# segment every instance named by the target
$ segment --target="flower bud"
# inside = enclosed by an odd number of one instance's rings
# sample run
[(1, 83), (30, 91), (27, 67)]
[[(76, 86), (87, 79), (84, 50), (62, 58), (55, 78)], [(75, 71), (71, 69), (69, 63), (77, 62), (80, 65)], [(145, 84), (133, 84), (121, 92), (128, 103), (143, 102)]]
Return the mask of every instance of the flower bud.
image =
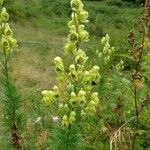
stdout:
[(81, 0), (71, 0), (70, 5), (71, 3), (71, 7), (74, 11), (74, 9), (78, 9), (79, 7), (83, 8), (83, 4), (82, 4)]
[(96, 104), (92, 99), (89, 103), (89, 106), (95, 106)]
[(87, 11), (86, 11), (82, 9), (80, 9), (78, 13), (79, 20), (83, 23), (89, 22), (88, 21), (88, 16), (89, 16)]
[(92, 114), (96, 112), (95, 106), (94, 105), (90, 105), (88, 106), (87, 106), (85, 110), (87, 111), (85, 112)]
[(99, 67), (95, 65), (94, 67), (93, 65), (92, 71), (95, 73), (99, 72)]
[(6, 38), (8, 39), (11, 49), (12, 48), (17, 46), (17, 42), (16, 39), (15, 39), (11, 37)]
[(89, 33), (83, 28), (85, 28), (83, 24), (81, 26), (80, 24), (78, 28), (79, 36), (81, 41), (88, 41), (89, 35)]
[(85, 52), (80, 49), (79, 49), (77, 53), (77, 56), (75, 58), (75, 62), (78, 64), (85, 64), (88, 58), (85, 53)]
[(40, 93), (43, 95), (43, 100), (42, 98), (43, 102), (44, 102), (48, 104), (50, 104), (54, 102), (55, 98), (55, 93), (52, 91), (45, 90)]
[(89, 74), (90, 72), (90, 79), (92, 83), (92, 85), (94, 85), (99, 82), (100, 76), (99, 71), (99, 67), (97, 66), (92, 66), (94, 67), (90, 70)]
[(85, 103), (86, 103), (86, 92), (82, 90), (80, 90), (78, 94), (78, 100), (81, 105)]
[(83, 76), (83, 80), (82, 81), (84, 85), (85, 83), (85, 85), (90, 83), (90, 73), (87, 71), (85, 71)]
[(66, 127), (67, 129), (69, 125), (68, 119), (68, 116), (66, 115), (64, 115), (62, 119), (62, 126)]
[(57, 57), (54, 59), (54, 63), (56, 67), (57, 72), (58, 71), (64, 71), (64, 65), (61, 57)]
[(69, 119), (69, 124), (73, 124), (74, 121), (75, 123), (75, 116), (70, 116)]
[(7, 36), (11, 36), (13, 33), (11, 29), (10, 28), (9, 24), (7, 23), (5, 23), (4, 26), (4, 34)]
[(91, 95), (91, 100), (93, 100), (94, 101), (97, 106), (99, 102), (98, 94), (99, 93), (95, 92)]
[(3, 22), (7, 22), (9, 18), (9, 14), (7, 12), (5, 7), (2, 8), (1, 17), (1, 21)]
[(64, 50), (66, 52), (75, 53), (76, 51), (76, 46), (74, 42), (70, 41), (65, 45)]
[(69, 122), (71, 125), (74, 121), (75, 123), (75, 117), (76, 115), (75, 111), (73, 111), (70, 113)]
[(72, 105), (76, 105), (78, 100), (77, 98), (77, 94), (76, 96), (75, 92), (71, 92), (71, 96), (70, 101)]
[(75, 111), (72, 111), (70, 114), (70, 116), (75, 116), (76, 115)]
[(112, 52), (111, 49), (108, 49), (108, 55), (111, 55)]
[(2, 41), (1, 45), (2, 43), (2, 48), (5, 52), (6, 54), (11, 52), (11, 50), (9, 42), (6, 38), (2, 38), (2, 39), (1, 43)]
[(65, 109), (63, 110), (67, 112), (69, 109), (68, 104), (66, 104), (62, 107)]
[(74, 22), (73, 18), (72, 20), (68, 22), (68, 27), (71, 28), (71, 27), (74, 23)]
[(71, 41), (77, 41), (79, 36), (78, 37), (78, 33), (76, 32), (71, 32), (68, 37), (70, 40)]
[(99, 59), (100, 58), (102, 57), (102, 53), (101, 51), (98, 55)]
[(106, 43), (106, 37), (104, 37), (101, 39), (101, 43), (104, 44)]
[(70, 74), (72, 78), (78, 77), (77, 76), (77, 74), (76, 69), (74, 64), (71, 64), (69, 68)]
[(63, 121), (67, 121), (68, 119), (67, 115), (64, 115), (62, 119)]
[(82, 109), (80, 115), (82, 116), (80, 117), (85, 117), (86, 115), (86, 114)]

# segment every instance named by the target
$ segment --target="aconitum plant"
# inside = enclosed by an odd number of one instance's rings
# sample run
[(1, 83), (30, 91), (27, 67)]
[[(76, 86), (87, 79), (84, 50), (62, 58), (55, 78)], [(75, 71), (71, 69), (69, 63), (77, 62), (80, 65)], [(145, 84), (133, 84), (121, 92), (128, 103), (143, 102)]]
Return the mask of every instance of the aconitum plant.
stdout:
[(0, 18), (0, 42), (0, 63), (2, 71), (3, 76), (4, 96), (3, 100), (4, 108), (4, 115), (5, 122), (7, 125), (8, 132), (11, 137), (9, 143), (16, 149), (20, 149), (21, 147), (21, 143), (20, 145), (21, 138), (19, 133), (19, 129), (21, 121), (21, 114), (19, 110), (20, 106), (20, 101), (21, 103), (20, 97), (12, 80), (10, 74), (10, 68), (9, 63), (11, 54), (13, 51), (14, 47), (16, 47), (16, 41), (13, 37), (13, 32), (10, 28), (8, 21), (9, 21), (9, 15), (5, 7), (2, 7), (3, 3), (3, 0), (0, 0), (1, 9)]
[(95, 114), (99, 101), (98, 93), (93, 90), (95, 85), (99, 82), (100, 77), (99, 70), (99, 66), (94, 66), (90, 69), (86, 71), (86, 63), (88, 58), (84, 50), (81, 49), (81, 43), (89, 41), (89, 34), (86, 30), (84, 24), (88, 22), (88, 12), (84, 10), (84, 6), (80, 0), (71, 0), (71, 8), (72, 10), (71, 19), (68, 24), (69, 29), (69, 34), (67, 40), (67, 42), (64, 47), (64, 51), (71, 56), (72, 62), (68, 68), (65, 67), (64, 63), (62, 58), (57, 56), (54, 60), (55, 68), (57, 73), (57, 77), (58, 85), (54, 86), (53, 90), (46, 90), (42, 91), (43, 98), (42, 101), (47, 105), (51, 107), (51, 109), (55, 108), (55, 114), (51, 114), (59, 117), (59, 122), (57, 130), (54, 139), (56, 140), (55, 149), (63, 149), (67, 150), (80, 148), (79, 138), (82, 136), (78, 129), (81, 129), (84, 121), (86, 121), (86, 118)]

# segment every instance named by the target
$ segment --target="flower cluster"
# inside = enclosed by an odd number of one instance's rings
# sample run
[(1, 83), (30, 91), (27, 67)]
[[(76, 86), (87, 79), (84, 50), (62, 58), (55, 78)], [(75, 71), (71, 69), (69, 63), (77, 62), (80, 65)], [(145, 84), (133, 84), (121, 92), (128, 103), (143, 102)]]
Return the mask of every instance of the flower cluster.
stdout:
[[(61, 119), (61, 125), (66, 128), (67, 128), (74, 123), (89, 115), (93, 115), (96, 111), (96, 107), (98, 106), (99, 102), (99, 100), (98, 93), (92, 91), (93, 87), (94, 86), (99, 82), (100, 76), (99, 72), (99, 68), (98, 66), (94, 66), (89, 70), (85, 70), (85, 65), (88, 59), (85, 52), (80, 48), (80, 43), (83, 42), (87, 42), (89, 39), (89, 34), (85, 29), (85, 28), (84, 24), (88, 22), (88, 12), (84, 10), (84, 6), (81, 1), (82, 0), (71, 0), (71, 6), (72, 10), (71, 19), (68, 24), (69, 29), (69, 34), (67, 40), (67, 42), (64, 47), (64, 51), (71, 55), (73, 59), (72, 63), (71, 64), (68, 69), (65, 69), (65, 67), (63, 61), (61, 57), (57, 57), (54, 59), (55, 69), (57, 73), (57, 78), (59, 83), (64, 83), (63, 80), (66, 83), (65, 90), (58, 90), (60, 87), (56, 90), (50, 91), (46, 90), (42, 92), (43, 97), (43, 101), (47, 103), (48, 104), (54, 104), (56, 101), (58, 104), (58, 108), (59, 115)], [(56, 95), (60, 96), (57, 96), (57, 102), (56, 100)]]
[(59, 89), (56, 85), (55, 87), (54, 85), (53, 90), (54, 91), (48, 90), (41, 91), (43, 92), (41, 93), (43, 96), (43, 100), (42, 98), (43, 102), (44, 102), (48, 105), (52, 104), (58, 97), (59, 99), (60, 91), (59, 93)]
[(104, 46), (102, 52), (97, 51), (97, 53), (100, 59), (103, 59), (105, 65), (106, 64), (107, 65), (110, 61), (112, 53), (114, 52), (114, 47), (111, 47), (109, 41), (110, 43), (110, 38), (108, 34), (106, 34), (106, 36), (101, 39), (101, 44), (105, 45)]
[[(16, 45), (16, 41), (13, 37), (13, 33), (11, 29), (10, 28), (9, 23), (8, 25), (9, 15), (7, 12), (5, 7), (3, 7), (0, 15), (0, 30), (2, 39), (1, 40), (1, 45), (0, 43), (1, 49), (2, 49), (5, 56), (9, 55), (12, 51), (13, 47), (17, 46)], [(1, 6), (3, 3), (3, 1), (0, 1)]]

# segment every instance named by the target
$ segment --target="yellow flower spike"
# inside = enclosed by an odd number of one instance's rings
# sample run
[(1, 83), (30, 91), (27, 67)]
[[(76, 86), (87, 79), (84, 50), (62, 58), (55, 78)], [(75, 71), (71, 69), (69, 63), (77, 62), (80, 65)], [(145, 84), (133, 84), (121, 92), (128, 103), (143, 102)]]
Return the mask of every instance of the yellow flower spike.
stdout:
[(9, 14), (7, 12), (5, 7), (2, 8), (1, 17), (1, 21), (3, 22), (7, 22), (9, 19)]
[(78, 64), (85, 64), (88, 58), (85, 53), (85, 52), (80, 49), (79, 49), (75, 58), (75, 62)]
[(99, 103), (98, 93), (96, 92), (94, 92), (91, 96), (91, 100), (93, 100), (97, 106)]
[(60, 72), (64, 71), (64, 65), (61, 57), (57, 57), (54, 59), (54, 63), (57, 71), (62, 71)]

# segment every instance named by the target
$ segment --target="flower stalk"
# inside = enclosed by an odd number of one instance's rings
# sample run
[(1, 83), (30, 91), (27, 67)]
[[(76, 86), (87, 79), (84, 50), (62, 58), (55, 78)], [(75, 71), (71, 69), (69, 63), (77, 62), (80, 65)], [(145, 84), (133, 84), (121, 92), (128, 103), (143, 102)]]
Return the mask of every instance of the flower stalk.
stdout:
[(11, 134), (11, 145), (16, 149), (20, 149), (21, 147), (20, 140), (21, 142), (21, 137), (19, 134), (19, 127), (20, 123), (21, 115), (19, 111), (20, 105), (20, 95), (19, 95), (13, 82), (10, 75), (10, 70), (9, 63), (11, 54), (14, 48), (15, 46), (16, 48), (16, 41), (13, 37), (13, 33), (8, 23), (9, 17), (9, 15), (5, 7), (2, 7), (3, 3), (3, 0), (0, 1), (1, 6), (0, 23), (0, 29), (1, 41), (0, 48), (1, 46), (0, 54), (0, 58), (4, 82), (3, 81), (4, 87), (4, 117), (5, 121), (7, 124)]
[[(95, 114), (97, 107), (99, 103), (99, 97), (97, 92), (93, 92), (94, 87), (99, 81), (100, 77), (99, 70), (99, 66), (93, 66), (91, 70), (86, 70), (85, 67), (88, 58), (85, 52), (81, 48), (81, 43), (89, 41), (89, 33), (85, 30), (85, 26), (84, 24), (88, 22), (88, 12), (84, 10), (84, 6), (81, 0), (71, 0), (70, 4), (72, 10), (71, 19), (68, 23), (69, 30), (69, 34), (67, 40), (67, 42), (64, 47), (64, 51), (71, 56), (72, 62), (68, 69), (66, 69), (61, 57), (57, 57), (54, 59), (55, 69), (57, 73), (58, 86), (54, 86), (53, 90), (46, 90), (42, 91), (43, 98), (43, 102), (50, 106), (55, 105), (58, 110), (56, 115), (61, 118), (59, 126), (67, 133), (68, 141), (71, 136), (74, 136), (69, 132), (72, 132), (72, 128), (79, 128), (79, 126), (82, 126), (82, 121), (84, 121), (84, 118)], [(67, 146), (66, 150), (77, 148), (79, 144), (75, 144), (74, 147)], [(65, 85), (65, 89), (62, 89), (62, 85), (66, 84)], [(74, 137), (79, 134), (75, 133)], [(66, 142), (65, 145), (69, 145)]]

